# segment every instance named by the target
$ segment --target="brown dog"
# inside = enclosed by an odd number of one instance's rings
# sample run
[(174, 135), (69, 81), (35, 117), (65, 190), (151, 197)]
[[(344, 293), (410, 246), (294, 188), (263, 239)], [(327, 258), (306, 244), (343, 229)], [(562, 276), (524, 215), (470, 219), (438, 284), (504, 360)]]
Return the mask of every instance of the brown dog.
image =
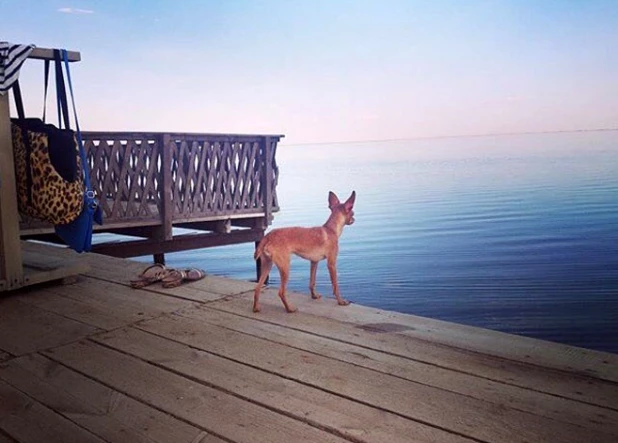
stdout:
[(288, 313), (296, 312), (296, 308), (291, 305), (286, 298), (285, 291), (289, 276), (291, 254), (295, 254), (311, 262), (310, 283), (309, 287), (313, 300), (321, 297), (315, 290), (317, 266), (319, 261), (326, 258), (334, 295), (340, 305), (346, 305), (350, 303), (340, 296), (337, 280), (336, 260), (338, 253), (338, 240), (341, 235), (345, 225), (350, 225), (354, 223), (354, 216), (353, 207), (355, 199), (355, 190), (346, 202), (342, 204), (333, 192), (329, 192), (328, 201), (331, 215), (323, 226), (310, 228), (298, 227), (283, 228), (272, 230), (261, 240), (254, 254), (255, 259), (261, 259), (261, 274), (254, 293), (253, 312), (260, 312), (259, 300), (260, 292), (271, 270), (273, 262), (280, 271), (281, 283), (278, 294)]

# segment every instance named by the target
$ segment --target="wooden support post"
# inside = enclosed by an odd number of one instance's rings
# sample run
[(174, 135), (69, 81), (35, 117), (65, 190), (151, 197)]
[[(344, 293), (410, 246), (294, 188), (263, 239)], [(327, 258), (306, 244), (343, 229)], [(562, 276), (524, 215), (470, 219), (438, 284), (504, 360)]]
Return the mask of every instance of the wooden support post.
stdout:
[(172, 198), (172, 189), (174, 185), (172, 177), (172, 146), (173, 140), (169, 134), (164, 134), (161, 138), (161, 180), (160, 182), (162, 187), (160, 193), (162, 200), (162, 220), (164, 240), (171, 240), (173, 236), (172, 226), (174, 209)]
[[(260, 231), (260, 237), (263, 237), (266, 228), (272, 221), (272, 176), (273, 172), (272, 163), (272, 154), (271, 137), (265, 135), (264, 140), (263, 153), (264, 169), (263, 167), (262, 185), (265, 217), (264, 218), (264, 224)], [(259, 280), (261, 272), (261, 259), (256, 259), (256, 265), (257, 279)], [(260, 242), (256, 242), (256, 248), (259, 243)], [(268, 278), (265, 283), (268, 284)]]
[(272, 179), (273, 175), (272, 160), (271, 155), (272, 157), (271, 137), (265, 135), (264, 140), (264, 148), (263, 152), (264, 158), (264, 172), (262, 188), (264, 191), (264, 209), (266, 220), (266, 225), (269, 225), (272, 221)]
[(17, 203), (13, 151), (10, 121), (9, 101), (8, 94), (0, 96), (0, 291), (14, 289), (23, 286), (23, 272), (19, 225), (19, 219)]
[[(0, 292), (17, 289), (29, 285), (52, 280), (57, 280), (83, 272), (86, 267), (73, 265), (65, 262), (61, 265), (53, 269), (24, 271), (24, 255), (21, 242), (15, 176), (8, 93), (0, 97)], [(34, 48), (28, 58), (34, 59), (53, 60), (53, 50), (44, 48)], [(81, 56), (78, 52), (68, 51), (68, 61), (79, 61)]]
[[(161, 166), (158, 183), (161, 200), (160, 217), (161, 215), (161, 226), (156, 230), (155, 239), (163, 242), (168, 241), (173, 239), (173, 227), (172, 222), (173, 216), (172, 195), (172, 157), (171, 146), (172, 140), (170, 134), (164, 134), (158, 137), (157, 141), (160, 150)], [(165, 264), (165, 255), (162, 251), (153, 255), (154, 263)]]
[[(262, 264), (260, 259), (259, 257), (256, 261), (256, 281), (258, 281), (261, 275)], [(268, 276), (265, 282), (265, 285), (268, 285), (269, 281), (269, 277)], [(255, 244), (256, 250), (259, 244), (259, 241), (256, 241)]]

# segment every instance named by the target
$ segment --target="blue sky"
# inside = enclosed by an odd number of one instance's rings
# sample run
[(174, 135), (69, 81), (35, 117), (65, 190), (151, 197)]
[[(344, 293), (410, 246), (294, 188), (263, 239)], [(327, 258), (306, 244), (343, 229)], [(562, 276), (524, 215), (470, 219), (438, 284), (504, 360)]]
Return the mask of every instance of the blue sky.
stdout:
[[(283, 133), (288, 143), (325, 142), (515, 132), (618, 128), (618, 1), (577, 0), (461, 1), (341, 1), (167, 1), (0, 0), (0, 40), (81, 51), (82, 62), (72, 65), (81, 124), (85, 129), (100, 130)], [(30, 60), (22, 72), (27, 110), (36, 115), (41, 104), (42, 63)]]

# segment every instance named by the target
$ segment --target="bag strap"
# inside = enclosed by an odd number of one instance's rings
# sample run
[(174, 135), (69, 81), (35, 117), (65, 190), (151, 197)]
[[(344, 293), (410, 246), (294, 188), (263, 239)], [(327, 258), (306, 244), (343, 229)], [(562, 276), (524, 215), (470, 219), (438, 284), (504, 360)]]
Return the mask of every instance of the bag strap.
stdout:
[(17, 111), (19, 120), (20, 119), (24, 119), (25, 115), (22, 97), (21, 91), (19, 83), (19, 80), (16, 80), (13, 85), (12, 88), (15, 100), (15, 104)]
[[(25, 149), (26, 173), (27, 201), (27, 205), (32, 205), (32, 185), (33, 183), (31, 165), (31, 156), (32, 148), (27, 128), (25, 125), (19, 125), (20, 130)], [(15, 104), (19, 119), (25, 119), (25, 114), (20, 85), (17, 79), (12, 87), (15, 100)], [(45, 62), (44, 85), (43, 122), (45, 122), (46, 110), (46, 100), (48, 87), (49, 69), (49, 62), (47, 59)]]
[[(23, 142), (25, 149), (26, 174), (27, 198), (27, 204), (32, 205), (32, 187), (31, 154), (32, 150), (29, 135), (26, 126), (22, 124), (17, 126), (21, 133)], [(21, 120), (25, 119), (25, 114), (19, 81), (17, 79), (12, 87), (15, 100), (15, 104), (18, 114), (18, 118)]]
[[(19, 80), (16, 80), (13, 85), (12, 88), (15, 100), (15, 104), (19, 119), (25, 119), (25, 114), (23, 102)], [(49, 69), (50, 65), (49, 60), (45, 60), (44, 83), (44, 89), (43, 112), (42, 121), (45, 122), (46, 118), (46, 102), (48, 89)]]
[(49, 60), (45, 60), (44, 65), (44, 93), (43, 108), (42, 121), (45, 122), (46, 120), (46, 105), (48, 89), (49, 78), (50, 62)]
[[(64, 79), (62, 67), (60, 50), (54, 50), (54, 55), (56, 78), (56, 87), (58, 107), (58, 116), (59, 128), (63, 127), (61, 121), (64, 121), (65, 129), (70, 129), (68, 109), (66, 89)], [(68, 75), (68, 69), (67, 71), (67, 77)]]
[(86, 192), (92, 192), (90, 180), (89, 169), (85, 152), (85, 150), (78, 120), (76, 108), (69, 67), (68, 55), (67, 50), (63, 49), (61, 50), (64, 61), (72, 105), (76, 128), (76, 132), (80, 155), (82, 163), (82, 169), (84, 173), (84, 180), (86, 188)]

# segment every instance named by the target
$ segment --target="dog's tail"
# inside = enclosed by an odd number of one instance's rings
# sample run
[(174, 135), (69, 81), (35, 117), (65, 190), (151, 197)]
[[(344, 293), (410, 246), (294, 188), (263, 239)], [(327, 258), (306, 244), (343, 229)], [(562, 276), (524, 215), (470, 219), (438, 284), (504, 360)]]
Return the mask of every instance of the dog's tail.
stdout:
[(259, 243), (255, 251), (254, 256), (254, 260), (256, 260), (261, 256), (264, 251), (264, 250), (266, 243), (265, 238), (263, 238)]

